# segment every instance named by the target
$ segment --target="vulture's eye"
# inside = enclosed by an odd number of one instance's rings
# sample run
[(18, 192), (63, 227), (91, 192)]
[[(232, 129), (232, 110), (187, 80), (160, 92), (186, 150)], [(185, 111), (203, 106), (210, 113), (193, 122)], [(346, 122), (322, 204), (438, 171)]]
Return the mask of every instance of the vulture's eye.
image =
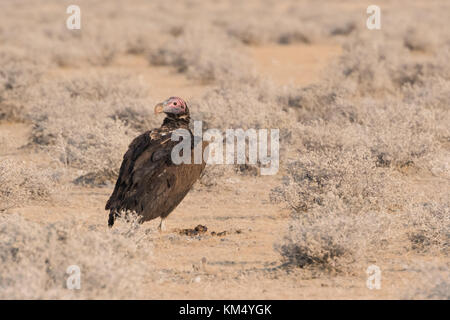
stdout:
[(175, 105), (177, 105), (177, 102), (172, 103)]

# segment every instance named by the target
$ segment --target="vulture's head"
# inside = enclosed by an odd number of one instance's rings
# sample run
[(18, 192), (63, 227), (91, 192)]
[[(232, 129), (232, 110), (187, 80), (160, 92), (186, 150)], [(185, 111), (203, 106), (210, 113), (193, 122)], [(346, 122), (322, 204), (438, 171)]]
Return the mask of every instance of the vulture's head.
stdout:
[(159, 103), (156, 105), (154, 110), (156, 114), (160, 113), (164, 113), (169, 116), (179, 117), (184, 116), (189, 116), (189, 111), (187, 103), (182, 99), (178, 97), (171, 97), (169, 98), (163, 102)]

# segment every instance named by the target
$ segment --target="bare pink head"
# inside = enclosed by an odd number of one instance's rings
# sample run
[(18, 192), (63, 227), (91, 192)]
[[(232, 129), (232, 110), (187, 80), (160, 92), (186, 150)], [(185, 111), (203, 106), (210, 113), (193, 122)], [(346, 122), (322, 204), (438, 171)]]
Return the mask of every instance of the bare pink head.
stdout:
[(158, 103), (155, 107), (155, 114), (157, 113), (161, 113), (163, 112), (167, 114), (180, 115), (189, 114), (189, 110), (186, 102), (182, 99), (178, 97), (171, 97), (161, 103)]

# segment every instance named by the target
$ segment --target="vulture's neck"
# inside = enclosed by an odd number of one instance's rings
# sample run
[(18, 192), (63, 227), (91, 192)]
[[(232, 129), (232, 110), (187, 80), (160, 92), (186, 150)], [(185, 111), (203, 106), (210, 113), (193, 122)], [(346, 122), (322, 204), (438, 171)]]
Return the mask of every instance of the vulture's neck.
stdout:
[(164, 129), (170, 131), (182, 128), (185, 129), (189, 129), (190, 117), (189, 115), (183, 115), (179, 116), (171, 114), (168, 114), (164, 120), (161, 129)]

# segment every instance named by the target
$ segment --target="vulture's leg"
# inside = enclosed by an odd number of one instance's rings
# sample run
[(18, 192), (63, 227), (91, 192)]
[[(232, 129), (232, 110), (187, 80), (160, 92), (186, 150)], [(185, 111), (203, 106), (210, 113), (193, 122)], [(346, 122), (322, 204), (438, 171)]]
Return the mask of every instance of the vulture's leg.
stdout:
[(166, 218), (161, 217), (161, 221), (159, 225), (158, 230), (161, 232), (166, 230), (165, 221)]

